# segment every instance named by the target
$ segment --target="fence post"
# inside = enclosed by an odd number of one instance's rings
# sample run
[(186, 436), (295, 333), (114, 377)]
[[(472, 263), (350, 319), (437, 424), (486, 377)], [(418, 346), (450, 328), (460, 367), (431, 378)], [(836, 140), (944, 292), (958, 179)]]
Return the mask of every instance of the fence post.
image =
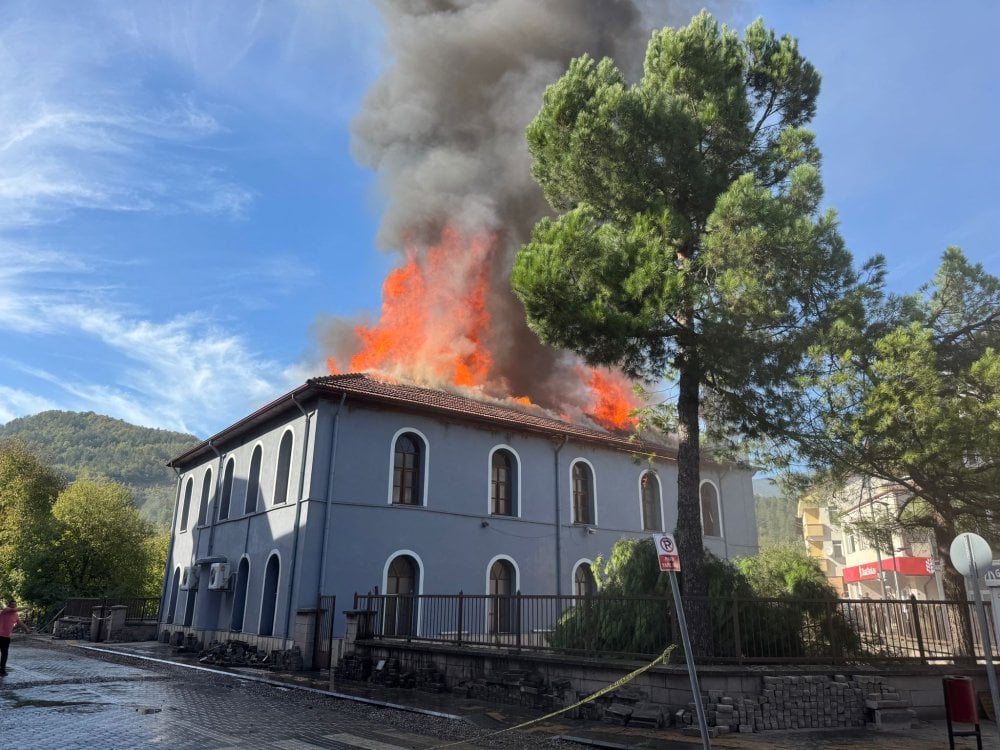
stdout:
[(739, 621), (739, 613), (738, 600), (734, 594), (732, 601), (732, 611), (734, 642), (734, 654), (736, 655), (738, 664), (743, 664), (743, 659), (741, 640), (741, 633)]
[(836, 634), (835, 619), (836, 608), (839, 606), (839, 601), (835, 602), (832, 601), (827, 603), (826, 609), (827, 619), (827, 624), (830, 642), (830, 647), (831, 663), (837, 663), (839, 657), (844, 656), (838, 653), (838, 646)]
[(522, 640), (521, 636), (522, 626), (521, 620), (522, 616), (522, 593), (518, 590), (515, 595), (516, 621), (516, 646), (517, 650), (521, 650)]
[(911, 592), (910, 599), (911, 618), (913, 622), (921, 663), (926, 664), (927, 662), (922, 633), (922, 627), (920, 619), (916, 597)]
[(458, 645), (462, 645), (463, 637), (464, 611), (464, 591), (460, 591), (458, 594), (458, 613), (457, 636), (457, 641)]

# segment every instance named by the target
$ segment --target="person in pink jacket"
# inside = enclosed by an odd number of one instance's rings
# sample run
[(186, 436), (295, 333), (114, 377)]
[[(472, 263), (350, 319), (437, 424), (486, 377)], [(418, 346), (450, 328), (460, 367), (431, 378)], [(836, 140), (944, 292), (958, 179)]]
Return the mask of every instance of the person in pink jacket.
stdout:
[(18, 613), (20, 610), (16, 607), (14, 599), (9, 599), (5, 607), (0, 610), (0, 676), (6, 676), (6, 667), (12, 631), (16, 626), (20, 625), (23, 630), (27, 630), (21, 622)]

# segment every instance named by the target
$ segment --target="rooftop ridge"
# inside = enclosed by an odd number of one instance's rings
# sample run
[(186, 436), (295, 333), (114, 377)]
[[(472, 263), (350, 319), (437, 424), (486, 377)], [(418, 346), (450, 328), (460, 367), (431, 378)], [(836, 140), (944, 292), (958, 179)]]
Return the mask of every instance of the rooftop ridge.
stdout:
[(597, 441), (642, 453), (654, 453), (672, 458), (676, 457), (676, 449), (669, 445), (629, 431), (615, 432), (602, 427), (585, 425), (557, 418), (547, 413), (542, 414), (532, 413), (531, 409), (546, 412), (541, 406), (528, 406), (512, 401), (485, 396), (478, 398), (460, 389), (446, 390), (416, 384), (395, 382), (392, 378), (381, 379), (368, 373), (343, 373), (336, 375), (322, 376), (308, 379), (307, 384), (318, 387), (330, 387), (348, 392), (402, 404), (417, 405), (463, 417), (505, 423), (513, 427), (532, 428), (552, 433)]

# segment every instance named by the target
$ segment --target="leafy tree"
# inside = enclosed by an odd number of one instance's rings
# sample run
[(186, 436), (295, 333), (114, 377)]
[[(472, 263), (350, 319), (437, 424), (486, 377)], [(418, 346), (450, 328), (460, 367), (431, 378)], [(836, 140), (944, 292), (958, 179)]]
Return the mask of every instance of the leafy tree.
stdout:
[[(932, 281), (910, 298), (888, 299), (866, 328), (844, 329), (815, 353), (819, 366), (809, 394), (815, 397), (809, 405), (815, 420), (795, 436), (807, 458), (841, 482), (869, 476), (903, 487), (910, 497), (887, 522), (894, 528), (933, 529), (938, 558), (944, 561), (946, 596), (965, 599), (964, 583), (950, 563), (950, 543), (959, 532), (972, 530), (996, 542), (1000, 536), (995, 520), (1000, 511), (1000, 280), (976, 264), (970, 264), (958, 248), (948, 248)], [(866, 537), (879, 538), (879, 529), (869, 529)]]
[(44, 548), (50, 533), (50, 510), (62, 486), (62, 480), (55, 472), (43, 465), (24, 443), (14, 440), (1, 440), (0, 445), (0, 595), (24, 596), (26, 582), (35, 570), (37, 557)]
[(49, 560), (53, 572), (49, 594), (57, 598), (69, 596), (134, 596), (148, 590), (154, 550), (149, 525), (141, 518), (133, 505), (127, 488), (115, 483), (78, 480), (61, 492), (51, 510), (55, 525), (52, 548)]
[[(856, 651), (861, 642), (837, 606), (838, 598), (814, 560), (792, 546), (766, 550), (755, 557), (740, 559), (735, 565), (706, 554), (705, 564), (709, 585), (706, 627), (714, 656), (733, 657), (749, 653), (782, 657), (829, 656), (834, 647)], [(615, 543), (609, 558), (594, 561), (599, 585), (598, 595), (580, 600), (559, 620), (550, 637), (550, 643), (558, 648), (594, 654), (611, 653), (657, 654), (680, 636), (670, 627), (673, 619), (669, 577), (659, 571), (655, 549), (651, 540), (622, 539)], [(685, 614), (692, 610), (695, 601), (685, 596)]]
[(757, 596), (769, 598), (789, 596), (801, 599), (836, 600), (837, 595), (815, 559), (811, 558), (801, 547), (783, 545), (762, 549), (756, 556), (741, 558), (736, 561), (736, 567), (745, 578), (752, 592)]
[(146, 597), (160, 597), (162, 593), (162, 584), (168, 556), (171, 535), (169, 531), (163, 531), (154, 535), (147, 537), (146, 544), (148, 559), (148, 563), (144, 578), (143, 587), (139, 594)]
[[(700, 418), (705, 418), (715, 434), (767, 435), (785, 429), (783, 403), (795, 393), (797, 373), (808, 348), (836, 317), (859, 313), (865, 291), (839, 236), (834, 212), (821, 212), (820, 154), (806, 126), (814, 113), (821, 78), (788, 35), (779, 39), (758, 20), (740, 37), (702, 12), (686, 27), (655, 32), (647, 48), (642, 80), (631, 86), (610, 59), (575, 58), (564, 77), (547, 89), (541, 110), (526, 132), (536, 178), (558, 218), (541, 220), (516, 258), (511, 284), (525, 307), (530, 327), (545, 341), (578, 352), (591, 363), (617, 365), (633, 377), (654, 380), (667, 375), (675, 380), (678, 448), (678, 544), (684, 556), (683, 583), (687, 594), (703, 595), (708, 591), (699, 510)], [(696, 611), (691, 621), (700, 647), (705, 633)], [(869, 267), (878, 276), (879, 261)]]
[(862, 642), (840, 608), (838, 594), (830, 584), (818, 563), (799, 546), (783, 545), (762, 549), (756, 556), (737, 559), (736, 566), (746, 581), (754, 597), (762, 601), (741, 607), (741, 621), (753, 624), (749, 627), (754, 633), (755, 647), (773, 656), (828, 656), (836, 647), (849, 653), (858, 651)]

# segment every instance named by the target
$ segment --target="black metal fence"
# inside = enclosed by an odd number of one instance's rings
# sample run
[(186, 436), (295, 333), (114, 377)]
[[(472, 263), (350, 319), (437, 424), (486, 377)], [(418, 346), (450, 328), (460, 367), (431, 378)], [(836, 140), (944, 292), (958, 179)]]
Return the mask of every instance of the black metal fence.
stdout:
[(106, 598), (74, 598), (68, 599), (62, 612), (62, 616), (90, 617), (94, 607), (105, 607), (104, 614), (107, 614), (109, 608), (113, 606), (126, 606), (126, 621), (159, 621), (160, 602), (159, 598), (147, 597), (122, 597), (118, 598), (108, 597)]
[[(686, 612), (700, 608), (708, 632), (699, 633), (709, 652), (702, 661), (725, 663), (772, 663), (785, 662), (847, 664), (887, 662), (948, 663), (978, 659), (984, 655), (974, 602), (960, 601), (866, 600), (727, 599), (684, 597)], [(658, 597), (511, 595), (458, 595), (355, 595), (354, 609), (360, 611), (359, 638), (434, 642), (485, 648), (550, 651), (591, 656), (653, 656), (680, 639), (670, 598)], [(991, 608), (984, 604), (984, 611), (995, 648), (996, 638)]]

